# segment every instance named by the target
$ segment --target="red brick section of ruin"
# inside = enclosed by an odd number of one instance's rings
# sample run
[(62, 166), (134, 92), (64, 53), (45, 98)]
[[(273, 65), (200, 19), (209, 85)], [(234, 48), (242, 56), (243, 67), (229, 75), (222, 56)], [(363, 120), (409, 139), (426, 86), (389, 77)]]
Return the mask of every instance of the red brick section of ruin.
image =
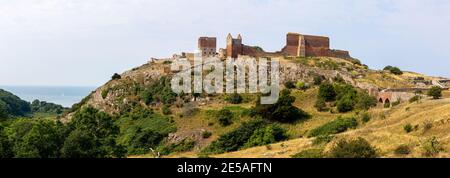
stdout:
[[(346, 58), (350, 58), (349, 52), (341, 50), (330, 50), (330, 41), (328, 37), (319, 36), (303, 35), (305, 52), (305, 56), (309, 57), (310, 56), (314, 57), (317, 56), (333, 57)], [(299, 56), (298, 52), (299, 52), (302, 45), (300, 39), (301, 34), (292, 33), (288, 33), (286, 37), (286, 46), (282, 49), (282, 53), (289, 56)]]
[(198, 46), (201, 48), (205, 47), (212, 48), (216, 48), (216, 38), (214, 37), (200, 37), (198, 40)]
[(243, 45), (237, 42), (239, 41), (235, 39), (232, 40), (234, 41), (230, 44), (227, 44), (227, 56), (234, 58), (235, 58), (239, 57), (237, 56), (243, 54)]

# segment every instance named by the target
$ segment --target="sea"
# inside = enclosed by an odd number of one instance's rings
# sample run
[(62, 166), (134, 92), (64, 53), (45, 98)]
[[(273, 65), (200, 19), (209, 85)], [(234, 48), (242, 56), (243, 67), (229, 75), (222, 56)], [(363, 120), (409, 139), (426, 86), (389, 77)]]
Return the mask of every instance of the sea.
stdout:
[(61, 105), (65, 107), (70, 107), (74, 104), (79, 102), (85, 97), (89, 95), (97, 87), (65, 86), (0, 86), (0, 88), (10, 92), (19, 97), (23, 100), (31, 102), (37, 99), (43, 101), (49, 102)]

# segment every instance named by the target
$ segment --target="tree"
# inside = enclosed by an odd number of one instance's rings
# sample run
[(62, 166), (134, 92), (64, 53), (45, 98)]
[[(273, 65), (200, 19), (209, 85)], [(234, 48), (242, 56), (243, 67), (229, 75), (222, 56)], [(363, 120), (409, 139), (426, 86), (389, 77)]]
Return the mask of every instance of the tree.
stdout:
[(217, 117), (216, 115), (218, 122), (219, 120), (220, 125), (224, 127), (227, 126), (231, 125), (232, 123), (233, 114), (230, 110), (226, 109), (224, 109), (220, 110), (217, 114)]
[(328, 83), (325, 83), (320, 85), (319, 90), (318, 97), (328, 102), (329, 101), (334, 101), (336, 98), (336, 93), (333, 85)]
[(111, 76), (112, 80), (114, 80), (121, 79), (121, 75), (120, 75), (116, 73), (114, 73), (112, 77)]
[(377, 100), (374, 96), (370, 96), (367, 92), (359, 92), (357, 97), (356, 108), (364, 110), (367, 110), (371, 108), (371, 107), (375, 107), (377, 104)]
[(338, 158), (374, 158), (379, 157), (375, 148), (371, 146), (369, 142), (362, 138), (358, 138), (358, 139), (348, 141), (346, 140), (342, 140), (337, 143), (330, 151), (331, 157)]
[(9, 140), (7, 136), (4, 132), (4, 128), (1, 124), (0, 126), (0, 158), (10, 158), (14, 156), (12, 149), (12, 144), (10, 140)]
[(277, 103), (273, 104), (268, 104), (266, 105), (260, 104), (260, 100), (257, 101), (256, 106), (252, 109), (251, 114), (251, 115), (255, 116), (259, 116), (263, 118), (282, 122), (292, 122), (300, 119), (304, 119), (309, 118), (309, 114), (302, 110), (292, 105), (293, 102), (295, 102), (295, 97), (291, 96), (289, 90), (286, 89), (282, 91)]
[(437, 86), (433, 86), (428, 92), (428, 96), (433, 97), (433, 99), (439, 99), (442, 95), (442, 90), (441, 88)]
[(388, 66), (386, 66), (383, 70), (389, 71), (391, 73), (395, 75), (402, 75), (403, 73), (398, 67)]
[(112, 117), (107, 114), (89, 106), (74, 114), (72, 121), (67, 125), (70, 133), (68, 139), (64, 143), (62, 154), (63, 157), (92, 157), (96, 158), (101, 157), (123, 157), (125, 150), (124, 148), (116, 143), (116, 139), (120, 129), (114, 124)]

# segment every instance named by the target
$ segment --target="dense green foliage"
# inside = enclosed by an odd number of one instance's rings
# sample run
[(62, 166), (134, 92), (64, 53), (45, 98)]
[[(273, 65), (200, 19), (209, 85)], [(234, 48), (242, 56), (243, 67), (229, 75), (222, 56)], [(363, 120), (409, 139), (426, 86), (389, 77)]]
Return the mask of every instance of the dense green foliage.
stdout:
[(140, 99), (146, 103), (146, 104), (150, 104), (152, 102), (161, 102), (164, 104), (169, 104), (169, 105), (176, 101), (177, 94), (173, 92), (170, 86), (171, 81), (169, 77), (162, 76), (158, 81), (153, 82), (150, 86), (144, 88), (138, 89), (140, 90), (139, 95)]
[(328, 83), (323, 83), (325, 84), (321, 84), (319, 88), (318, 98), (319, 98), (326, 101), (334, 101), (336, 98), (336, 93), (333, 85)]
[(355, 109), (366, 110), (377, 105), (377, 101), (375, 97), (371, 96), (365, 91), (360, 91), (356, 90), (353, 86), (347, 84), (341, 83), (330, 84), (328, 83), (324, 83), (320, 85), (316, 103), (315, 107), (320, 111), (324, 111), (327, 109), (323, 106), (327, 105), (323, 102), (335, 102), (336, 107), (339, 112), (343, 113), (351, 111)]
[(75, 113), (71, 121), (67, 126), (67, 137), (61, 150), (61, 157), (78, 158), (93, 158), (116, 157), (124, 157), (125, 151), (123, 147), (116, 143), (116, 140), (120, 130), (114, 123), (113, 118), (107, 114), (91, 107), (87, 107)]
[(68, 108), (64, 108), (63, 106), (57, 104), (45, 102), (45, 101), (34, 100), (31, 104), (31, 109), (33, 113), (41, 113), (58, 114), (58, 115), (61, 114)]
[(351, 117), (339, 117), (337, 119), (327, 123), (314, 129), (310, 131), (309, 135), (310, 137), (314, 137), (324, 135), (336, 134), (339, 133), (344, 132), (349, 129), (356, 128), (356, 127), (358, 124), (356, 119)]
[(378, 157), (377, 150), (372, 146), (371, 146), (369, 142), (362, 138), (357, 138), (359, 139), (349, 140), (351, 141), (345, 140), (341, 140), (335, 145), (334, 145), (330, 151), (330, 156), (334, 158), (374, 158)]
[(151, 148), (155, 149), (162, 144), (163, 139), (168, 136), (169, 133), (176, 131), (176, 126), (167, 117), (159, 115), (151, 110), (142, 107), (136, 106), (132, 108), (132, 110), (124, 114), (116, 121), (116, 125), (120, 126), (120, 134), (118, 135), (117, 142), (121, 145), (126, 146), (127, 154), (143, 154), (148, 152)]
[(232, 124), (233, 114), (229, 109), (222, 109), (216, 114), (216, 118), (221, 126), (228, 126)]
[(4, 90), (0, 89), (0, 119), (3, 119), (9, 117), (20, 116), (24, 116), (31, 113), (31, 108), (29, 103), (20, 99), (20, 98), (11, 93)]
[(260, 104), (260, 100), (256, 101), (256, 106), (252, 108), (252, 116), (259, 116), (263, 118), (275, 121), (284, 122), (291, 122), (296, 121), (302, 119), (306, 119), (310, 117), (310, 115), (304, 111), (292, 105), (296, 98), (290, 95), (290, 91), (286, 89), (282, 91), (278, 101), (274, 104)]
[(389, 71), (391, 73), (397, 75), (402, 75), (403, 73), (398, 67), (388, 66), (386, 66), (383, 70)]
[(243, 123), (240, 127), (232, 131), (220, 136), (217, 140), (214, 141), (201, 152), (210, 154), (217, 153), (222, 153), (226, 152), (235, 151), (248, 146), (264, 145), (280, 141), (286, 139), (285, 131), (277, 126), (269, 125), (263, 121), (259, 120), (255, 120)]
[(441, 88), (437, 86), (433, 86), (428, 92), (427, 95), (431, 97), (433, 97), (433, 99), (440, 99), (438, 98), (442, 97), (442, 88)]
[(188, 151), (194, 148), (195, 144), (195, 141), (191, 139), (185, 139), (178, 143), (174, 143), (163, 145), (162, 147), (158, 148), (158, 150), (161, 154), (166, 155), (167, 155), (173, 152), (181, 152)]

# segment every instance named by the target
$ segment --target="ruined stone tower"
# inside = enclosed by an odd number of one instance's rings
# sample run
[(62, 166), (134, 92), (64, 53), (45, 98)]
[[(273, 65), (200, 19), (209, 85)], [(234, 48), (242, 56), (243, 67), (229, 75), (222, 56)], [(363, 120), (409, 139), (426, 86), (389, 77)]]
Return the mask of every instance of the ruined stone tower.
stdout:
[(207, 56), (212, 56), (216, 55), (216, 37), (200, 37), (198, 40), (198, 48), (202, 54), (202, 56), (204, 56), (209, 57)]
[(242, 38), (240, 34), (239, 34), (237, 38), (235, 39), (230, 35), (232, 34), (228, 34), (227, 39), (226, 55), (227, 57), (236, 58), (240, 55), (243, 54), (243, 49)]

